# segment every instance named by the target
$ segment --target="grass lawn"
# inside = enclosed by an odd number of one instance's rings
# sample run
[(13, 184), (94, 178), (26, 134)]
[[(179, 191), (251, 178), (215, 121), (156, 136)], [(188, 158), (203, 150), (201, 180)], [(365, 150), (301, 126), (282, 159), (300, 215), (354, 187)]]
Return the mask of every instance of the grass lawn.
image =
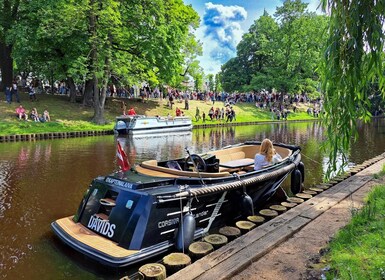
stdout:
[[(24, 121), (16, 118), (15, 109), (19, 104), (15, 102), (8, 104), (5, 101), (5, 95), (1, 93), (0, 100), (0, 135), (24, 134), (29, 133), (82, 131), (91, 130), (112, 130), (115, 122), (115, 117), (122, 113), (121, 105), (123, 100), (127, 103), (127, 110), (133, 106), (137, 114), (153, 116), (157, 115), (162, 116), (169, 114), (175, 116), (175, 110), (177, 106), (184, 111), (185, 115), (191, 117), (194, 125), (202, 124), (202, 120), (195, 122), (195, 116), (196, 108), (199, 107), (200, 112), (206, 112), (206, 124), (210, 123), (214, 124), (221, 121), (208, 121), (208, 111), (212, 106), (220, 108), (224, 107), (223, 102), (208, 102), (191, 100), (189, 103), (189, 110), (184, 110), (184, 102), (175, 102), (171, 110), (167, 105), (167, 100), (153, 99), (146, 100), (143, 104), (140, 100), (134, 99), (108, 98), (105, 107), (105, 117), (109, 122), (109, 124), (103, 125), (97, 125), (91, 122), (92, 117), (94, 113), (93, 108), (83, 106), (79, 103), (70, 103), (67, 96), (40, 94), (37, 95), (38, 101), (34, 102), (30, 101), (27, 93), (20, 93), (21, 103), (29, 113), (34, 106), (40, 115), (46, 109), (50, 112), (51, 122), (45, 123), (39, 123), (31, 121)], [(239, 103), (234, 106), (236, 114), (236, 122), (272, 121), (272, 112), (257, 109), (253, 103)], [(315, 119), (306, 113), (307, 107), (301, 104), (297, 113), (289, 113), (288, 120), (302, 120)]]
[[(327, 262), (331, 268), (327, 275), (327, 279), (385, 279), (385, 185), (382, 184), (375, 187), (368, 196), (365, 206), (357, 213), (353, 215), (351, 222), (337, 234), (336, 238), (331, 241), (330, 246), (330, 251), (326, 257)], [(385, 166), (378, 176), (382, 176), (382, 182), (384, 182)]]

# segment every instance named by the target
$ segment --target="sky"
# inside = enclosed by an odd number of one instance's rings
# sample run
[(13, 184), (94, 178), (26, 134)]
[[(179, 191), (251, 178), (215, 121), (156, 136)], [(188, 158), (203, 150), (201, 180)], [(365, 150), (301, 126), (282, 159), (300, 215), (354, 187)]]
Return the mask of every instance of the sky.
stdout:
[[(215, 74), (219, 72), (221, 66), (231, 58), (236, 56), (236, 47), (242, 38), (242, 35), (247, 32), (250, 26), (262, 15), (265, 9), (272, 16), (275, 12), (277, 6), (282, 6), (283, 0), (191, 0), (184, 0), (184, 4), (191, 5), (197, 12), (201, 18), (200, 26), (195, 33), (197, 38), (203, 45), (203, 55), (199, 57), (200, 63), (204, 70), (205, 74)], [(319, 0), (303, 0), (303, 2), (309, 3), (308, 10), (315, 12), (319, 4)]]

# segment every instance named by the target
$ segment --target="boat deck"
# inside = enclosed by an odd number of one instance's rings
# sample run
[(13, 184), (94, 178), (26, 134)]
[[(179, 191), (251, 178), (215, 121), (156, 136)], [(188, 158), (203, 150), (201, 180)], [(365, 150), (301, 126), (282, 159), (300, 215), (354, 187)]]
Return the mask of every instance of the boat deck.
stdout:
[(135, 250), (128, 250), (118, 246), (116, 242), (111, 241), (104, 237), (95, 233), (79, 223), (74, 223), (72, 219), (73, 215), (69, 217), (63, 218), (56, 221), (57, 224), (70, 236), (77, 241), (86, 245), (93, 249), (97, 250), (105, 254), (115, 258), (122, 258), (127, 257), (139, 251)]
[[(137, 172), (144, 175), (157, 177), (176, 178), (183, 177), (196, 178), (200, 177), (205, 178), (218, 178), (231, 176), (231, 173), (236, 172), (254, 171), (254, 156), (259, 150), (260, 145), (242, 145), (244, 146), (239, 146), (216, 151), (208, 152), (207, 154), (215, 156), (219, 161), (219, 172), (197, 172), (186, 170), (178, 170), (158, 165), (157, 160), (151, 160), (145, 161), (136, 167)], [(289, 149), (281, 147), (275, 147), (277, 153), (279, 153), (284, 160), (293, 152)]]

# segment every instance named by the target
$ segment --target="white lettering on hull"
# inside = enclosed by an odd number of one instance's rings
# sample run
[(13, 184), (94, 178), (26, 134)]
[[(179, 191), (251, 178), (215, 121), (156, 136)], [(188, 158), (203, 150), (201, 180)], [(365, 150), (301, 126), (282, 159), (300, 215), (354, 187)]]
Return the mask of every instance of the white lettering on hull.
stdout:
[(158, 222), (158, 227), (159, 229), (165, 227), (171, 226), (174, 225), (179, 224), (179, 218), (175, 218), (171, 219)]
[(109, 223), (109, 221), (107, 220), (100, 219), (99, 217), (95, 216), (91, 216), (91, 217), (87, 225), (87, 227), (97, 232), (110, 238), (114, 235), (114, 231), (117, 225)]

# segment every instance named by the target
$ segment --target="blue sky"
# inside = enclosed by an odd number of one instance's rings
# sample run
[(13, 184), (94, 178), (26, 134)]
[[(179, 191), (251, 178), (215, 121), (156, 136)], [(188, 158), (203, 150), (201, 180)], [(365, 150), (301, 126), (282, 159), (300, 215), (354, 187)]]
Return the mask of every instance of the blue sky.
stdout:
[[(195, 33), (197, 38), (203, 43), (203, 56), (199, 57), (200, 63), (206, 74), (215, 74), (220, 71), (221, 65), (236, 55), (236, 46), (242, 38), (242, 35), (247, 32), (252, 23), (263, 14), (264, 8), (271, 15), (273, 15), (277, 6), (282, 6), (283, 0), (190, 0), (184, 0), (184, 4), (191, 4), (194, 9), (198, 12), (201, 20), (200, 26)], [(319, 4), (319, 0), (304, 0), (309, 3), (308, 10), (315, 11)]]

